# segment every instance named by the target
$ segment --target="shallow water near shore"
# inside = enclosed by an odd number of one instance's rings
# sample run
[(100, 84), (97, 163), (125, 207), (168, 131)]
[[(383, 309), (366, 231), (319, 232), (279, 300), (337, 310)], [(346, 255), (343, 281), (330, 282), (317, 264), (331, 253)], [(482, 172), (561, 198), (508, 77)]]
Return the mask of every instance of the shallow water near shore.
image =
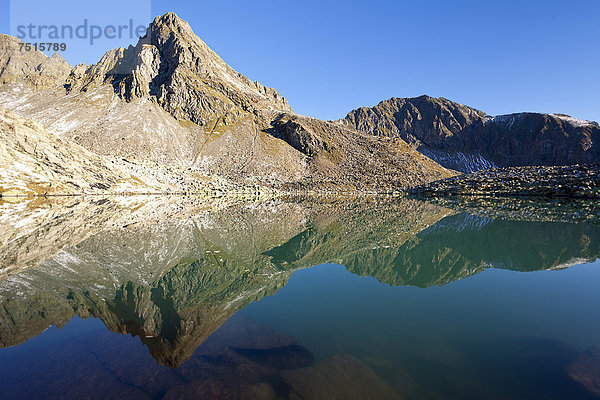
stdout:
[(6, 203), (1, 205), (0, 288), (0, 398), (128, 398), (335, 399), (367, 398), (442, 399), (590, 399), (600, 397), (600, 260), (600, 227), (591, 216), (570, 223), (567, 215), (548, 212), (531, 221), (532, 204), (528, 205), (527, 214), (478, 212), (470, 204), (468, 212), (414, 199), (401, 199), (307, 200), (254, 202), (146, 199), (67, 200), (59, 204)]

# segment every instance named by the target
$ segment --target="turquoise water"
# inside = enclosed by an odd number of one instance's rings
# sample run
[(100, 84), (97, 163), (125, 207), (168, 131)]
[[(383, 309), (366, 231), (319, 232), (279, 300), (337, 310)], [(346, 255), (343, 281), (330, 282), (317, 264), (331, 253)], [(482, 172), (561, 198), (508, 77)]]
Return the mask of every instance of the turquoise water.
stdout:
[[(295, 272), (287, 285), (277, 293), (243, 309), (234, 317), (284, 332), (298, 339), (314, 356), (317, 363), (336, 354), (350, 354), (361, 360), (406, 398), (594, 398), (568, 377), (568, 366), (588, 347), (600, 345), (600, 262), (595, 262), (563, 270), (526, 273), (491, 269), (475, 276), (441, 287), (421, 288), (387, 286), (372, 278), (353, 275), (342, 266), (329, 264)], [(145, 369), (144, 363), (156, 364), (138, 338), (109, 332), (98, 318), (85, 320), (76, 317), (61, 329), (54, 327), (18, 346), (0, 351), (0, 373), (2, 393), (17, 396), (28, 391), (34, 382), (41, 397), (65, 390), (56, 381), (66, 380), (70, 385), (80, 385), (88, 390), (113, 383), (119, 388), (130, 385), (111, 379), (120, 368)], [(97, 362), (94, 347), (100, 346), (107, 361)], [(159, 372), (169, 368), (156, 366)], [(112, 364), (108, 370), (105, 362)]]
[[(557, 222), (529, 222), (479, 217), (467, 214), (440, 215), (414, 231), (385, 209), (381, 214), (353, 212), (351, 220), (338, 217), (280, 233), (246, 217), (244, 221), (254, 227), (241, 235), (236, 224), (187, 229), (185, 224), (165, 224), (145, 231), (140, 227), (101, 232), (61, 252), (43, 264), (6, 278), (0, 285), (0, 398), (136, 398), (345, 399), (353, 398), (456, 399), (590, 399), (600, 397), (600, 260), (600, 232), (594, 224)], [(316, 260), (338, 260), (313, 266)]]
[(372, 278), (360, 278), (350, 274), (341, 266), (326, 265), (295, 273), (289, 284), (276, 295), (244, 309), (241, 314), (287, 332), (291, 332), (319, 357), (348, 352), (366, 361), (398, 391), (412, 398), (435, 397), (472, 398), (561, 398), (588, 397), (563, 374), (575, 353), (600, 344), (600, 290), (600, 262), (595, 262), (566, 270), (525, 273), (497, 270), (488, 270), (478, 275), (445, 286), (425, 289), (392, 287), (381, 284)]

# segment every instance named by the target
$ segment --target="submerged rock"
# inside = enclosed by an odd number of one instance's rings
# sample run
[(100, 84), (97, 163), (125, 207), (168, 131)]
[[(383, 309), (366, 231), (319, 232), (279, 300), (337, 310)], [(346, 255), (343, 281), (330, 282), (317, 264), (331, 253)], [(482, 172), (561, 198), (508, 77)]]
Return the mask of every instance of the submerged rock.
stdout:
[(600, 396), (600, 347), (595, 347), (584, 352), (569, 368), (569, 375), (577, 382), (583, 385), (584, 387), (597, 396)]
[(314, 367), (291, 370), (282, 372), (283, 379), (292, 389), (290, 399), (336, 400), (369, 399), (387, 399), (392, 400), (401, 398), (389, 385), (378, 376), (364, 363), (357, 358), (348, 354), (339, 354), (325, 360)]

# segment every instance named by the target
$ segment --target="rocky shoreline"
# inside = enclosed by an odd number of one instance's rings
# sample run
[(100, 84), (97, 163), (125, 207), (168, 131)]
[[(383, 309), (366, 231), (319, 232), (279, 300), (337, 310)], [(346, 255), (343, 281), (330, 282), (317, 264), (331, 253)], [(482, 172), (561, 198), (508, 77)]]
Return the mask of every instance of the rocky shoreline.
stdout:
[(407, 189), (406, 194), (429, 197), (466, 196), (489, 197), (555, 197), (593, 199), (600, 199), (600, 164), (590, 164), (586, 165), (558, 166), (534, 166), (491, 169), (458, 176)]

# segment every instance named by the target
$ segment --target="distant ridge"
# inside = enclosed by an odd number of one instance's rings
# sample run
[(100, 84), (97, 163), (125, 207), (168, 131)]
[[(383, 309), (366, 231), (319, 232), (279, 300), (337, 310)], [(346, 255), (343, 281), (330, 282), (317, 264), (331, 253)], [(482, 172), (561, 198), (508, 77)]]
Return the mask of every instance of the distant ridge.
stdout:
[(470, 172), (492, 167), (569, 165), (600, 162), (600, 126), (595, 122), (580, 120), (560, 114), (520, 113), (492, 117), (479, 110), (444, 99), (422, 96), (414, 98), (394, 98), (382, 102), (371, 108), (364, 107), (350, 112), (343, 122), (362, 132), (382, 137), (399, 137), (424, 154), (445, 167), (463, 172)]
[(0, 34), (0, 84), (7, 84), (19, 82), (24, 83), (30, 87), (39, 90), (55, 87), (63, 83), (66, 78), (69, 74), (72, 68), (57, 52), (49, 58), (40, 51), (36, 50), (26, 51), (22, 51), (20, 47), (21, 41), (11, 36)]

